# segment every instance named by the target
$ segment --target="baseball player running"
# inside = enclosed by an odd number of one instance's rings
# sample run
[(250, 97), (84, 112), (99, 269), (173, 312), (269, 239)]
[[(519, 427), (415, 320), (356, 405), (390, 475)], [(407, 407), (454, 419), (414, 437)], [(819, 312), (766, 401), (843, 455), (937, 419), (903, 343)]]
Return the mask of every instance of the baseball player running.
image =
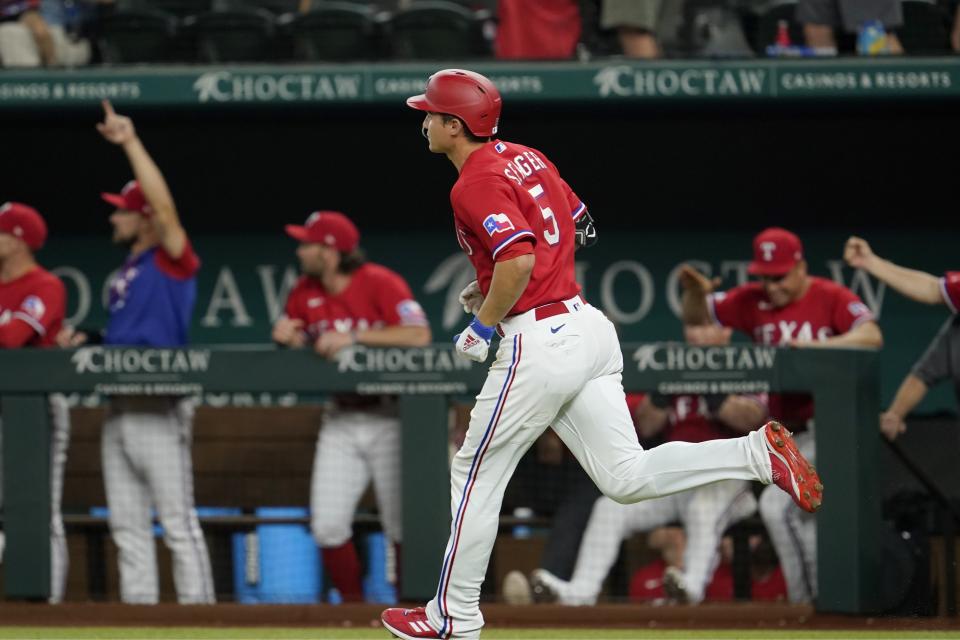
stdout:
[[(280, 344), (295, 347), (312, 346), (318, 354), (331, 359), (352, 345), (408, 347), (424, 346), (432, 342), (428, 320), (404, 279), (388, 268), (365, 260), (356, 226), (343, 213), (328, 211), (313, 212), (304, 225), (286, 225), (286, 233), (300, 242), (297, 252), (303, 274), (288, 296), (284, 314), (273, 326), (273, 339)], [(396, 401), (393, 396), (364, 396), (345, 394), (333, 397), (318, 437), (311, 486), (311, 528), (317, 544), (321, 546), (324, 567), (345, 602), (363, 600), (360, 564), (352, 538), (352, 521), (356, 507), (372, 476), (383, 528), (399, 559), (399, 545), (402, 539), (400, 444), (400, 423)]]
[[(756, 501), (748, 483), (743, 480), (726, 480), (692, 490), (630, 504), (620, 504), (606, 497), (597, 499), (585, 532), (571, 581), (563, 580), (543, 569), (534, 570), (531, 577), (534, 591), (548, 594), (564, 605), (594, 605), (601, 591), (603, 582), (617, 558), (621, 542), (634, 533), (646, 531), (678, 521), (683, 523), (687, 541), (683, 559), (683, 570), (669, 566), (663, 578), (668, 595), (679, 602), (700, 603), (720, 559), (719, 546), (723, 533), (729, 525), (756, 512)], [(635, 413), (638, 433), (644, 440), (660, 434), (668, 441), (698, 442), (731, 437), (752, 431), (762, 424), (767, 415), (766, 394), (748, 395), (686, 395), (666, 396), (656, 394), (643, 398)], [(720, 345), (729, 343), (730, 330), (713, 326), (685, 327), (687, 343), (698, 345)]]
[[(826, 279), (809, 275), (800, 239), (793, 233), (781, 228), (769, 228), (758, 234), (753, 240), (753, 259), (747, 270), (760, 280), (713, 294), (713, 284), (706, 276), (687, 266), (682, 269), (680, 279), (683, 289), (683, 318), (685, 323), (696, 325), (711, 321), (744, 332), (760, 344), (806, 348), (847, 346), (880, 348), (883, 337), (872, 312), (853, 291)], [(767, 488), (760, 497), (760, 512), (782, 565), (791, 602), (809, 602), (817, 595), (816, 528), (815, 518), (795, 508), (781, 493)], [(813, 400), (809, 394), (778, 394), (770, 397), (770, 415), (800, 432), (795, 440), (801, 453), (813, 462), (815, 448), (812, 430)]]
[[(61, 280), (40, 266), (33, 254), (42, 247), (47, 237), (47, 227), (39, 212), (27, 205), (8, 201), (0, 206), (0, 348), (45, 347), (54, 346), (64, 318), (66, 301), (65, 289)], [(69, 409), (63, 394), (50, 394), (51, 436), (50, 463), (51, 483), (51, 563), (50, 603), (60, 603), (64, 596), (68, 566), (67, 548), (61, 513), (63, 477), (70, 432)], [(0, 507), (2, 503), (2, 464), (0, 464)], [(2, 555), (2, 532), (0, 532), (0, 559)]]
[(622, 352), (612, 322), (582, 298), (574, 276), (574, 251), (592, 238), (592, 221), (584, 205), (541, 151), (495, 139), (501, 108), (500, 94), (486, 76), (451, 68), (430, 76), (425, 93), (408, 99), (408, 106), (425, 112), (422, 129), (432, 152), (445, 154), (460, 174), (450, 193), (457, 239), (475, 268), (482, 302), (472, 321), (454, 340), (457, 355), (484, 363), (495, 332), (502, 336), (494, 361), (474, 406), (464, 444), (454, 457), (451, 468), (452, 524), (436, 595), (424, 608), (385, 610), (380, 618), (387, 629), (400, 638), (477, 638), (484, 623), (479, 607), (480, 590), (496, 535), (503, 492), (521, 456), (548, 426), (552, 427), (605, 495), (624, 504), (675, 493), (721, 480), (734, 479), (776, 482), (806, 509), (815, 510), (822, 500), (819, 479), (796, 449), (786, 429), (772, 423), (744, 437), (700, 443), (670, 443), (646, 452), (638, 443), (621, 384)]
[[(151, 510), (155, 508), (164, 532), (164, 541), (172, 553), (175, 589), (179, 603), (196, 604), (213, 603), (215, 597), (208, 551), (195, 508), (191, 454), (193, 403), (187, 398), (157, 396), (111, 397), (101, 439), (101, 453), (111, 532), (119, 553), (120, 592), (123, 603), (157, 604), (159, 593)], [(163, 175), (139, 139), (130, 118), (115, 113), (110, 103), (104, 100), (105, 118), (96, 128), (107, 141), (123, 148), (136, 177), (118, 194), (103, 194), (103, 199), (117, 208), (110, 218), (114, 243), (129, 248), (129, 255), (110, 283), (108, 324), (103, 336), (103, 344), (161, 347), (178, 347), (187, 344), (190, 319), (196, 296), (196, 275), (201, 264), (180, 222), (176, 207)], [(83, 342), (88, 336), (65, 331), (60, 342), (75, 345)]]

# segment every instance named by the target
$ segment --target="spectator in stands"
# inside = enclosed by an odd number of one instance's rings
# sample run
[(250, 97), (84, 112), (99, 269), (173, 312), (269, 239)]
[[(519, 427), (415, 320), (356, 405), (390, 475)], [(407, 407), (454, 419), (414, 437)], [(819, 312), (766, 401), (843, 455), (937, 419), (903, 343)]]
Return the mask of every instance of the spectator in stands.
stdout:
[(606, 29), (615, 29), (624, 55), (630, 58), (644, 58), (649, 59), (661, 57), (661, 49), (655, 33), (663, 0), (603, 0), (601, 15), (601, 28)]
[[(731, 524), (756, 512), (757, 503), (747, 481), (730, 480), (715, 483), (693, 490), (627, 505), (602, 497), (596, 501), (580, 547), (572, 580), (563, 580), (541, 568), (531, 574), (533, 592), (549, 593), (563, 605), (595, 605), (605, 578), (616, 559), (622, 540), (635, 532), (651, 530), (677, 520), (683, 523), (688, 542), (684, 553), (683, 568), (668, 567), (664, 574), (664, 587), (670, 597), (680, 602), (700, 603), (719, 560), (719, 545), (723, 531)], [(767, 414), (766, 395), (673, 395), (652, 394), (642, 401), (633, 413), (640, 438), (649, 438), (663, 431), (667, 440), (678, 442), (701, 442), (744, 434), (761, 426)], [(729, 342), (731, 330), (713, 325), (685, 326), (686, 342), (695, 345), (723, 345)]]
[(887, 41), (884, 53), (895, 54), (903, 54), (903, 48), (894, 30), (903, 25), (903, 15), (900, 0), (798, 0), (796, 11), (796, 18), (803, 26), (807, 46), (818, 49), (837, 49), (837, 43), (834, 29), (841, 26), (846, 32), (856, 34), (867, 23), (879, 21), (885, 29)]
[(43, 65), (50, 66), (56, 63), (56, 54), (53, 36), (48, 24), (40, 12), (40, 0), (0, 0), (0, 62), (7, 67), (20, 66), (26, 67)]
[(89, 2), (83, 4), (78, 0), (41, 0), (40, 13), (48, 25), (54, 42), (56, 60), (57, 64), (70, 67), (84, 65), (90, 62), (91, 56), (91, 48), (90, 43), (87, 39), (79, 37), (78, 33), (83, 15)]
[(888, 410), (880, 416), (880, 429), (888, 439), (892, 440), (906, 431), (905, 417), (922, 401), (930, 387), (950, 377), (953, 381), (957, 397), (960, 402), (960, 313), (960, 271), (949, 272), (940, 278), (928, 273), (899, 266), (874, 254), (869, 244), (861, 238), (851, 236), (845, 245), (844, 258), (851, 267), (863, 269), (904, 295), (919, 302), (930, 304), (945, 304), (954, 313), (944, 324), (921, 358), (902, 382)]
[(499, 24), (495, 42), (495, 57), (502, 59), (568, 59), (573, 58), (581, 35), (581, 18), (578, 0), (499, 0), (498, 5)]
[[(788, 230), (772, 226), (759, 233), (753, 240), (753, 259), (746, 270), (759, 280), (722, 292), (714, 292), (715, 283), (688, 265), (681, 267), (682, 309), (684, 323), (696, 325), (711, 321), (741, 331), (759, 344), (792, 348), (848, 347), (880, 348), (884, 339), (872, 312), (855, 293), (835, 282), (809, 274), (800, 239)], [(816, 518), (766, 490), (761, 494), (760, 512), (780, 560), (787, 581), (790, 601), (794, 603), (810, 602), (817, 596)], [(799, 434), (794, 437), (802, 454), (814, 464), (813, 398), (806, 394), (781, 393), (770, 397), (771, 416)]]

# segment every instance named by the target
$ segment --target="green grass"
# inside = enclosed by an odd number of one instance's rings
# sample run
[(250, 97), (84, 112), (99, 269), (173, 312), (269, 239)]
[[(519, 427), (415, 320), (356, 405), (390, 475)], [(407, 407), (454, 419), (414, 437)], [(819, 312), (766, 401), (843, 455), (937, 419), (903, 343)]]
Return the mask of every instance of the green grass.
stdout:
[[(158, 628), (64, 627), (0, 627), (0, 640), (261, 640), (388, 640), (392, 637), (382, 629), (372, 628), (203, 628), (181, 627)], [(842, 639), (866, 638), (917, 639), (960, 639), (960, 631), (923, 631), (775, 630), (694, 630), (608, 629), (491, 629), (483, 631), (482, 640), (652, 640), (657, 639), (672, 640), (705, 639), (709, 638), (757, 640), (769, 638), (773, 640), (837, 638)]]

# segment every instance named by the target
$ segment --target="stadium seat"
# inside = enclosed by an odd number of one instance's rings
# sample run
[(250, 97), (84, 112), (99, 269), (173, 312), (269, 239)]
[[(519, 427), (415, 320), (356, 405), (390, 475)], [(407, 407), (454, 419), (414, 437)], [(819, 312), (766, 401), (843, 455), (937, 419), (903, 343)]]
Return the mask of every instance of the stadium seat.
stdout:
[(233, 62), (253, 62), (266, 61), (271, 58), (271, 49), (275, 26), (275, 18), (268, 12), (261, 9), (237, 9), (224, 11), (212, 11), (198, 15), (189, 22), (189, 27), (196, 40), (198, 58), (200, 62), (210, 63)]
[(903, 0), (901, 4), (903, 12), (904, 26), (898, 31), (898, 35), (907, 54), (934, 55), (949, 53), (950, 49), (949, 37), (951, 16), (946, 13), (943, 7), (939, 5), (933, 0)]
[(98, 43), (103, 61), (109, 64), (162, 62), (170, 60), (172, 46), (176, 33), (176, 18), (170, 14), (152, 9), (123, 9), (103, 17), (100, 23)]
[(239, 9), (262, 9), (270, 12), (275, 16), (280, 16), (295, 13), (299, 11), (299, 0), (213, 0), (213, 9), (219, 11), (223, 11)]
[(475, 12), (455, 3), (438, 0), (425, 0), (411, 3), (408, 8), (398, 11), (387, 24), (392, 52), (397, 58), (441, 60), (486, 57), (490, 55), (490, 47), (483, 37), (483, 22), (489, 15), (483, 12)]
[(180, 18), (182, 18), (211, 10), (211, 0), (117, 0), (116, 5), (118, 10), (137, 9), (152, 9), (162, 11)]
[(324, 2), (317, 8), (306, 14), (297, 17), (291, 25), (294, 55), (297, 59), (313, 61), (324, 60), (367, 60), (377, 57), (379, 42), (379, 28), (375, 11), (371, 6), (347, 2)]

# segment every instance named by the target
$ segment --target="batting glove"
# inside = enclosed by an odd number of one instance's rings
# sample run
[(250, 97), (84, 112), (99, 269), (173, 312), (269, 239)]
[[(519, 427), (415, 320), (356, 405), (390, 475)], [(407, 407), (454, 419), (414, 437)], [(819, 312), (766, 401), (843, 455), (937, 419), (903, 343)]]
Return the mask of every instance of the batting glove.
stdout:
[(490, 342), (494, 332), (494, 327), (486, 326), (475, 317), (464, 331), (454, 337), (455, 347), (457, 354), (464, 358), (478, 362), (483, 362), (487, 359)]
[(459, 293), (459, 302), (463, 307), (465, 312), (471, 314), (476, 315), (483, 303), (484, 297), (481, 291), (477, 280), (473, 280)]

